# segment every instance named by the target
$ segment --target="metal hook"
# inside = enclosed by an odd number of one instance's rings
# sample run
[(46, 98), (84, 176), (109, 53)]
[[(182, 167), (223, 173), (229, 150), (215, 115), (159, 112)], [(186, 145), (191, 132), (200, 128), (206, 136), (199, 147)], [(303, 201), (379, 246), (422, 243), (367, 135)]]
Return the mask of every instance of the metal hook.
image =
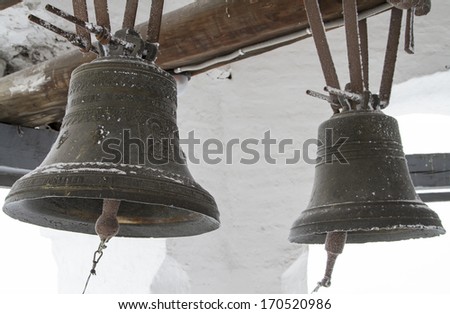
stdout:
[(100, 260), (103, 255), (103, 250), (107, 248), (108, 247), (104, 244), (107, 242), (102, 240), (99, 245), (98, 249), (94, 252), (92, 263), (92, 267), (89, 274), (84, 287), (82, 294), (85, 294), (87, 287), (89, 283), (90, 279), (92, 275), (96, 275), (96, 267)]

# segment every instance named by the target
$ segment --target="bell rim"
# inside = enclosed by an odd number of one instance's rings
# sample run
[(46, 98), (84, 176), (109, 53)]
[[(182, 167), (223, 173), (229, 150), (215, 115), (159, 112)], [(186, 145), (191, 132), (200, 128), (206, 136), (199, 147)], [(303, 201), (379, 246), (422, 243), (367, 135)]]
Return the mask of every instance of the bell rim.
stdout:
[[(382, 200), (374, 202), (359, 202), (345, 203), (307, 208), (295, 221), (290, 231), (289, 241), (294, 243), (315, 244), (321, 244), (325, 243), (325, 237), (328, 232), (341, 231), (348, 232), (347, 243), (388, 242), (410, 239), (439, 236), (446, 233), (438, 215), (420, 200), (407, 200), (397, 201)], [(333, 213), (333, 217), (328, 213)]]
[[(68, 197), (54, 196), (47, 196), (45, 197), (19, 200), (6, 203), (3, 207), (3, 212), (12, 218), (20, 221), (47, 228), (64, 231), (95, 235), (95, 221), (101, 213), (101, 206), (103, 198)], [(192, 215), (196, 219), (173, 223), (156, 224), (134, 223), (124, 223), (124, 221), (129, 221), (133, 218), (126, 215), (122, 215), (119, 208), (118, 220), (120, 225), (118, 237), (143, 238), (165, 238), (191, 236), (198, 235), (216, 230), (220, 227), (220, 217), (217, 207), (213, 208), (210, 213), (204, 213), (176, 206), (154, 203), (147, 203), (125, 200), (120, 200), (128, 204), (143, 204), (147, 207), (157, 206), (171, 210), (170, 216), (182, 213), (187, 216)], [(81, 219), (76, 219), (73, 215), (78, 213), (72, 210), (71, 215), (63, 215), (57, 212), (48, 210), (44, 211), (37, 209), (36, 202), (44, 202), (50, 199), (55, 200), (72, 200), (76, 199), (89, 201), (98, 203), (98, 211), (92, 214), (96, 216), (89, 220)], [(147, 217), (138, 217), (142, 219)]]
[[(48, 167), (39, 167), (21, 178), (14, 184), (6, 198), (3, 210), (10, 217), (34, 224), (55, 229), (85, 233), (94, 234), (94, 224), (101, 212), (101, 199), (122, 199), (125, 203), (144, 204), (148, 207), (157, 206), (164, 207), (187, 216), (194, 215), (196, 220), (204, 222), (204, 226), (197, 225), (195, 230), (184, 232), (173, 232), (173, 228), (166, 224), (170, 232), (158, 231), (155, 235), (150, 229), (155, 227), (148, 226), (149, 232), (144, 231), (145, 225), (123, 227), (118, 236), (135, 237), (172, 237), (196, 235), (215, 230), (220, 226), (220, 214), (214, 199), (211, 195), (198, 184), (190, 178), (186, 178), (186, 181), (176, 182), (168, 178), (160, 179), (150, 176), (146, 177), (142, 176), (131, 175), (126, 170), (137, 170), (134, 165), (123, 165), (127, 168), (116, 166), (119, 173), (102, 174), (104, 181), (101, 185), (89, 184), (88, 178), (99, 176), (96, 172), (91, 173), (71, 168), (66, 173), (62, 172), (56, 176), (54, 172), (43, 173)], [(35, 209), (30, 209), (44, 199), (55, 201), (61, 199), (72, 199), (99, 200), (96, 215), (89, 220), (78, 220), (79, 227), (56, 227), (51, 220), (52, 216), (58, 217), (58, 211), (50, 211)], [(29, 218), (37, 215), (43, 215), (51, 221), (45, 222), (41, 217)], [(76, 221), (78, 215), (75, 211), (68, 215)], [(156, 190), (159, 186), (164, 186), (163, 191)], [(135, 182), (139, 182), (139, 187), (134, 186)], [(64, 183), (69, 183), (69, 187), (64, 187)], [(54, 182), (55, 178), (63, 180)], [(147, 189), (140, 191), (144, 185)], [(142, 219), (149, 218), (143, 215)], [(85, 163), (79, 163), (85, 167)], [(134, 229), (140, 229), (134, 233)], [(83, 225), (88, 224), (89, 228)], [(114, 189), (109, 188), (114, 185)], [(128, 216), (123, 216), (125, 220)], [(194, 219), (191, 224), (195, 224)]]
[[(387, 227), (375, 227), (374, 230), (370, 230), (362, 228), (346, 229), (341, 229), (337, 228), (329, 231), (328, 232), (347, 232), (347, 239), (346, 243), (356, 243), (391, 242), (405, 240), (427, 238), (439, 236), (446, 234), (446, 230), (441, 226), (408, 225), (394, 225)], [(305, 234), (298, 235), (298, 230), (292, 229), (289, 236), (289, 242), (301, 244), (324, 244), (326, 238), (327, 232)]]

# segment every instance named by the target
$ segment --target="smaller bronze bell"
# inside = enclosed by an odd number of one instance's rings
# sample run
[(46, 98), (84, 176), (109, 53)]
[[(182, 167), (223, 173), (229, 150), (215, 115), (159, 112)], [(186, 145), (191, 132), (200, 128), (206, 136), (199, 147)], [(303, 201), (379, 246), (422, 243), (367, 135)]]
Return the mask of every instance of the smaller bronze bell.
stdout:
[[(387, 241), (394, 241), (415, 238), (421, 238), (437, 236), (445, 233), (438, 215), (422, 202), (416, 193), (410, 177), (402, 146), (398, 125), (395, 119), (378, 111), (361, 110), (338, 113), (320, 125), (318, 135), (319, 143), (326, 143), (319, 147), (312, 195), (308, 206), (294, 223), (291, 229), (289, 238), (290, 242), (313, 244), (324, 243), (328, 232), (347, 232), (347, 243), (356, 243)], [(346, 140), (339, 148), (339, 153), (346, 159), (338, 158), (333, 146), (340, 139)], [(333, 140), (325, 138), (332, 133)]]

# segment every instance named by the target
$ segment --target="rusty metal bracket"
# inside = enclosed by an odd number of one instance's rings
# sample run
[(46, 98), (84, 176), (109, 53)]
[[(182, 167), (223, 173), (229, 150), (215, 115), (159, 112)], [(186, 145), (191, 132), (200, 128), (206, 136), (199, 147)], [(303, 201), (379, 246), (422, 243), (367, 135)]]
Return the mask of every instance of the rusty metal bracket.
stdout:
[(155, 61), (156, 59), (159, 48), (159, 40), (161, 25), (163, 8), (164, 4), (164, 0), (152, 0), (151, 7), (150, 17), (149, 19), (145, 45), (146, 49), (145, 50), (145, 58), (150, 61)]
[(380, 108), (382, 109), (386, 108), (389, 104), (393, 82), (395, 68), (399, 43), (401, 29), (403, 12), (401, 9), (393, 8), (391, 12), (391, 16), (390, 25), (387, 44), (384, 64), (381, 82), (379, 96), (380, 94)]
[(107, 0), (94, 0), (94, 4), (96, 20), (98, 25), (100, 25), (105, 28), (110, 32), (111, 30), (110, 20), (107, 2)]
[(414, 40), (414, 19), (416, 8), (414, 7), (407, 11), (406, 27), (405, 32), (405, 45), (404, 49), (407, 53), (412, 54), (414, 54), (414, 45), (415, 47)]
[(349, 110), (386, 108), (389, 104), (392, 88), (401, 30), (403, 9), (407, 9), (407, 15), (405, 35), (405, 52), (414, 54), (414, 16), (427, 14), (431, 7), (431, 0), (387, 0), (394, 6), (392, 9), (385, 58), (379, 95), (373, 94), (369, 91), (369, 61), (367, 20), (358, 21), (357, 5), (356, 0), (342, 0), (350, 79), (350, 83), (346, 85), (345, 90), (341, 90), (325, 33), (318, 0), (304, 0), (305, 7), (327, 86), (325, 90), (330, 93), (330, 97), (319, 93), (308, 90), (306, 94), (329, 101), (335, 114), (341, 110)]
[[(88, 22), (88, 14), (86, 0), (73, 0), (73, 6), (74, 16), (80, 19), (81, 20)], [(91, 35), (88, 30), (78, 25), (76, 25), (76, 32), (78, 36), (79, 36), (84, 40), (86, 48), (84, 49), (80, 49), (84, 52), (89, 52), (91, 49)]]
[(138, 0), (127, 0), (122, 27), (124, 29), (134, 29), (138, 5)]
[[(357, 8), (355, 0), (343, 0), (344, 24), (346, 35), (347, 48), (350, 79), (350, 90), (355, 93), (361, 95), (363, 91), (363, 86), (362, 63), (361, 58), (359, 28)], [(353, 109), (356, 109), (356, 103), (352, 104)]]
[(160, 31), (162, 18), (163, 7), (164, 5), (164, 0), (152, 0), (151, 5), (151, 9), (148, 27), (146, 41), (152, 43), (157, 43), (159, 40)]
[(363, 82), (364, 86), (363, 87), (365, 91), (369, 91), (369, 59), (368, 38), (368, 34), (367, 19), (362, 19), (364, 20), (359, 21), (359, 33), (360, 41), (361, 59)]
[[(318, 1), (316, 0), (304, 0), (304, 3), (306, 10), (310, 27), (322, 69), (325, 79), (327, 85), (339, 89), (340, 85), (327, 39), (324, 25)], [(331, 100), (330, 104), (334, 113), (338, 113), (341, 106), (336, 96), (331, 96)]]

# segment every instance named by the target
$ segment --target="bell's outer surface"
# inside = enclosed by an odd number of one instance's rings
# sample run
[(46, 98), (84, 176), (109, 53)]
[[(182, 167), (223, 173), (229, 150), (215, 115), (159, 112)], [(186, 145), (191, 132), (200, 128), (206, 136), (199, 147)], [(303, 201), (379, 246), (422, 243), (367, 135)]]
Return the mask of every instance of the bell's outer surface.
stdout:
[[(325, 144), (319, 146), (312, 196), (309, 204), (292, 226), (289, 238), (291, 242), (315, 244), (324, 243), (327, 231), (348, 231), (347, 243), (356, 243), (390, 241), (435, 236), (446, 233), (439, 218), (417, 195), (411, 180), (403, 150), (397, 120), (378, 111), (354, 111), (336, 114), (319, 126), (318, 142)], [(348, 163), (340, 163), (333, 155), (337, 147), (332, 147), (340, 138), (348, 138), (339, 149)]]
[[(194, 181), (185, 163), (185, 157), (180, 148), (176, 118), (177, 103), (176, 84), (172, 76), (155, 65), (139, 59), (132, 58), (106, 57), (78, 67), (72, 74), (69, 90), (68, 104), (59, 136), (48, 155), (39, 167), (17, 181), (8, 195), (3, 210), (10, 216), (19, 220), (50, 228), (94, 234), (94, 225), (102, 210), (102, 198), (121, 200), (118, 216), (120, 227), (119, 236), (138, 237), (170, 237), (196, 235), (219, 228), (219, 213), (213, 197)], [(174, 144), (169, 147), (167, 138)], [(162, 148), (153, 143), (163, 143)], [(154, 140), (147, 144), (149, 138)]]

